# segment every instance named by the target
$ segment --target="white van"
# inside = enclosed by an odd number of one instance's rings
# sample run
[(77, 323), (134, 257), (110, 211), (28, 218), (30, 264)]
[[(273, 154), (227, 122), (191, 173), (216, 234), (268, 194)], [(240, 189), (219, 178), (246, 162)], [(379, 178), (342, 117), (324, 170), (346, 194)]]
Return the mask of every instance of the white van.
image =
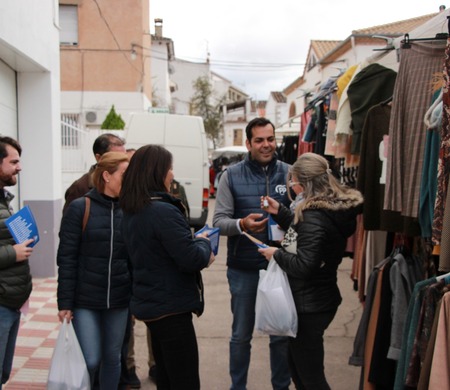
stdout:
[(138, 148), (147, 144), (155, 144), (162, 145), (173, 154), (174, 178), (184, 186), (190, 207), (190, 225), (197, 229), (203, 227), (206, 223), (208, 211), (209, 179), (208, 154), (205, 131), (202, 118), (195, 116), (155, 113), (133, 113), (130, 117), (125, 135), (127, 148)]

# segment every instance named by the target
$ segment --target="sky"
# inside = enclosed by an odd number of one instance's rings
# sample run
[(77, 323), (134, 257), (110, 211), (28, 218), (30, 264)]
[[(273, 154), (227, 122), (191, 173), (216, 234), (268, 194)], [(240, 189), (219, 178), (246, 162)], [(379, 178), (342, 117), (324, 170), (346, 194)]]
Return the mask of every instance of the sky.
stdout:
[(443, 1), (425, 0), (294, 0), (263, 1), (259, 0), (229, 0), (221, 2), (214, 0), (150, 0), (150, 30), (154, 35), (154, 18), (163, 18), (163, 36), (172, 39), (176, 58), (195, 62), (205, 62), (209, 53), (211, 69), (227, 79), (255, 100), (267, 100), (271, 91), (281, 91), (302, 75), (311, 40), (344, 40), (355, 30), (398, 21), (438, 12), (440, 5), (450, 6)]

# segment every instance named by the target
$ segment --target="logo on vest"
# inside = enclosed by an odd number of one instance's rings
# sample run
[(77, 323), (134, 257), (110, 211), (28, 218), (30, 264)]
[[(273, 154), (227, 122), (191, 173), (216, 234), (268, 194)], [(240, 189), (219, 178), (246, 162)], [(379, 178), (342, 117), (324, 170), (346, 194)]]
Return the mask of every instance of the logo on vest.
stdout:
[(275, 192), (281, 195), (285, 195), (287, 190), (286, 187), (286, 185), (277, 185), (275, 188)]

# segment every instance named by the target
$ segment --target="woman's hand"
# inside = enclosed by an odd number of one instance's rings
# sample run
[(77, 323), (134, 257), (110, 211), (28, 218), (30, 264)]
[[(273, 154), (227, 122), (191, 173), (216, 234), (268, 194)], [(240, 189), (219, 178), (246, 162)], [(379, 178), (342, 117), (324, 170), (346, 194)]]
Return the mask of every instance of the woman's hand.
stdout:
[(210, 241), (209, 237), (208, 236), (208, 232), (206, 231), (203, 232), (195, 235), (195, 238), (204, 238)]
[(58, 317), (61, 323), (63, 322), (64, 318), (68, 319), (67, 320), (67, 323), (71, 323), (70, 322), (73, 317), (73, 312), (70, 310), (60, 310), (58, 313)]
[(275, 247), (269, 247), (265, 248), (259, 248), (258, 251), (260, 253), (265, 257), (267, 261), (270, 261), (274, 254), (279, 248)]
[(274, 199), (268, 196), (261, 196), (260, 202), (261, 204), (261, 208), (270, 214), (275, 215), (277, 215), (280, 206), (278, 202)]

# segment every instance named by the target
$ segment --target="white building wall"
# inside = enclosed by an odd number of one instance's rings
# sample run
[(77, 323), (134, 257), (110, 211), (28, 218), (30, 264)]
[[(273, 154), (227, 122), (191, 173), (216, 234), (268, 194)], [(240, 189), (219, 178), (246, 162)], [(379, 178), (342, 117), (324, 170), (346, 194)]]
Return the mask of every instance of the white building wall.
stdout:
[(171, 97), (169, 75), (169, 69), (167, 45), (163, 44), (158, 41), (152, 42), (151, 70), (152, 80), (152, 98), (157, 107), (168, 108), (172, 105)]
[(53, 276), (57, 273), (55, 262), (62, 205), (61, 196), (61, 166), (60, 109), (59, 34), (58, 25), (58, 2), (54, 0), (21, 0), (2, 0), (0, 4), (0, 59), (17, 73), (17, 137), (23, 148), (22, 159), (22, 171), (19, 176), (19, 184), (15, 189), (18, 195), (16, 209), (26, 204), (30, 205), (35, 216), (39, 229), (41, 241), (36, 246), (30, 261), (33, 276)]
[(174, 71), (171, 75), (171, 79), (177, 86), (177, 90), (172, 95), (172, 100), (174, 108), (174, 113), (179, 114), (190, 114), (190, 102), (194, 93), (193, 82), (200, 77), (210, 77), (210, 69), (209, 64), (205, 63), (204, 64), (194, 63), (176, 59), (172, 63)]

